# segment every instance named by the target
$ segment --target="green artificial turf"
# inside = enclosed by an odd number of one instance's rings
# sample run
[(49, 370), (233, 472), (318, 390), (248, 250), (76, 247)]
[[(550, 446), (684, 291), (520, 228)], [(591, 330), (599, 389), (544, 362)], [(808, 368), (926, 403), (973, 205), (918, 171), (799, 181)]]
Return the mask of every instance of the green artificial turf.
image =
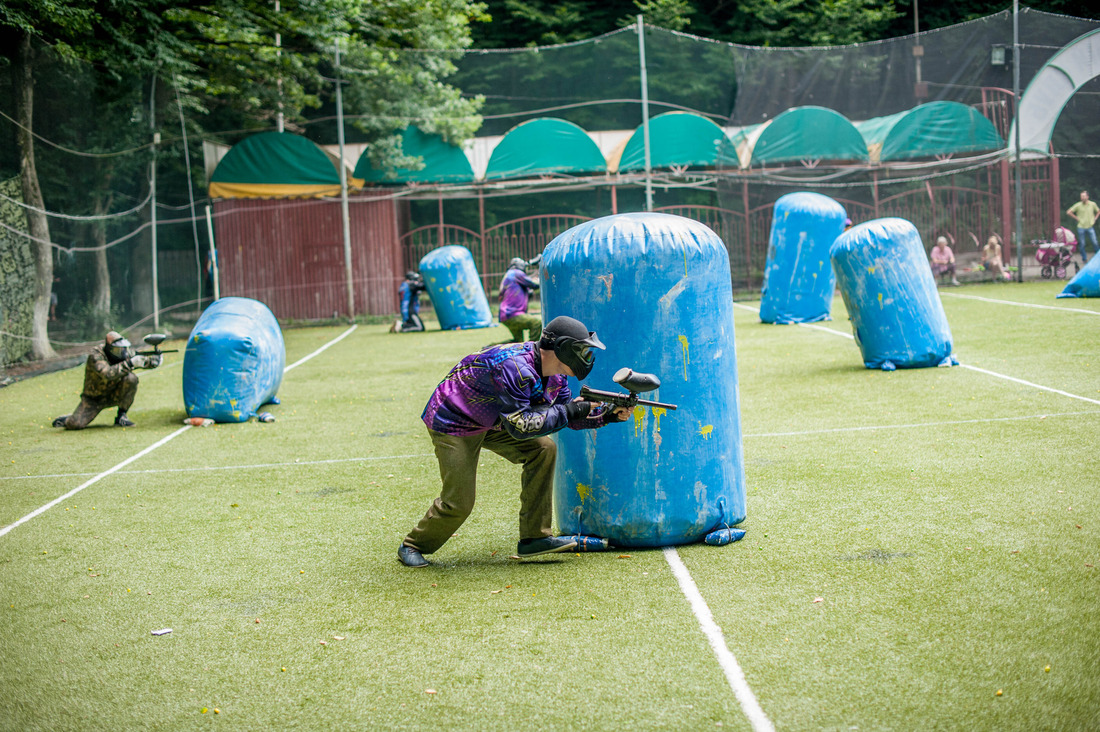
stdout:
[[(396, 547), (438, 492), (438, 472), (419, 414), (433, 387), (460, 356), (507, 335), (503, 329), (392, 335), (382, 326), (359, 326), (350, 336), (284, 375), (275, 421), (193, 428), (0, 537), (0, 723), (3, 729), (192, 729), (215, 725), (247, 729), (749, 729), (749, 724), (660, 550), (558, 556), (525, 563), (514, 561), (519, 469), (488, 453), (482, 458), (477, 509), (426, 570), (408, 570), (396, 562)], [(865, 370), (852, 339), (815, 328), (761, 325), (750, 309), (735, 309), (748, 500), (745, 540), (720, 548), (698, 545), (678, 548), (764, 711), (778, 729), (1095, 729), (1100, 725), (1100, 523), (1098, 513), (1100, 406), (963, 367), (887, 372)], [(82, 433), (53, 430), (48, 423), (76, 406), (81, 369), (40, 376), (0, 390), (0, 527), (14, 521), (182, 428), (181, 353), (142, 379), (130, 429), (112, 428), (109, 412)], [(984, 302), (976, 297), (1100, 311), (1097, 301), (1053, 299), (1062, 282), (961, 287), (942, 297), (962, 363), (1100, 401), (1100, 316)], [(285, 330), (288, 365), (331, 342), (345, 327)], [(824, 329), (850, 334), (839, 298)]]

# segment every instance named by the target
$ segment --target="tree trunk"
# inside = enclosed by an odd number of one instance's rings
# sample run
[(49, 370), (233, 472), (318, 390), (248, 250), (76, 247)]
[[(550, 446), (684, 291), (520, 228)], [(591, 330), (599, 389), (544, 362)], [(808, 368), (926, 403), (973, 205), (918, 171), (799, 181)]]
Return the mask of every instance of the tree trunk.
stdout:
[(34, 54), (30, 35), (25, 32), (21, 36), (16, 67), (18, 136), (21, 165), (21, 179), (28, 229), (31, 236), (30, 245), (36, 247), (36, 290), (32, 326), (32, 357), (37, 360), (52, 358), (57, 355), (48, 341), (48, 324), (50, 300), (53, 283), (53, 263), (48, 222), (35, 164), (34, 142), (32, 134), (33, 118), (34, 80), (33, 74)]

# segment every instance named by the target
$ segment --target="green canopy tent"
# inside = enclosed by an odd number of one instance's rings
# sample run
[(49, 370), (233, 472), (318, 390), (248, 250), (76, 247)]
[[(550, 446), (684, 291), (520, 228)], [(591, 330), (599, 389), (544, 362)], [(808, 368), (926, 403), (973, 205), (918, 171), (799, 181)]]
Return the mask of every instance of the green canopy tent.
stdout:
[(595, 142), (578, 126), (570, 122), (555, 118), (540, 118), (519, 124), (508, 131), (494, 149), (487, 165), (485, 179), (490, 180), (548, 175), (562, 175), (604, 173), (607, 168), (604, 158)]
[(868, 153), (866, 145), (857, 128), (845, 117), (834, 110), (813, 106), (790, 108), (766, 123), (746, 128), (738, 133), (734, 141), (737, 146), (739, 161), (742, 168), (765, 164), (804, 161), (868, 161)]
[[(649, 120), (650, 136), (650, 164), (652, 168), (710, 168), (715, 166), (718, 153), (726, 138), (722, 129), (709, 119), (693, 113), (683, 112), (667, 112)], [(613, 153), (609, 161), (609, 169), (623, 171), (645, 170), (644, 130), (640, 125), (617, 156)]]
[[(321, 148), (306, 138), (286, 132), (266, 132), (251, 136), (234, 145), (219, 162), (210, 179), (209, 194), (212, 198), (252, 198), (319, 197), (340, 195), (340, 180), (335, 161)], [(349, 179), (349, 186), (356, 187), (361, 182)]]
[(466, 183), (474, 181), (474, 174), (469, 161), (461, 148), (446, 142), (439, 135), (426, 133), (415, 126), (409, 126), (402, 133), (401, 149), (406, 156), (421, 158), (423, 165), (422, 169), (399, 168), (392, 170), (379, 169), (372, 166), (368, 152), (364, 152), (358, 160), (353, 175), (368, 183), (381, 184), (436, 183)]
[(988, 151), (1003, 149), (1005, 142), (996, 131), (992, 122), (972, 107), (954, 101), (938, 101), (920, 105), (904, 112), (859, 122), (855, 125), (864, 139), (873, 163)]

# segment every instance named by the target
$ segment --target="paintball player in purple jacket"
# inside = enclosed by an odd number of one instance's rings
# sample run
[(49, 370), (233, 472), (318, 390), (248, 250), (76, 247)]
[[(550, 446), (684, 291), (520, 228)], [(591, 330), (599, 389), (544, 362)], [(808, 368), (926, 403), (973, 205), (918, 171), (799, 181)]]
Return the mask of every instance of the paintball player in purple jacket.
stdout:
[(473, 510), (479, 454), (483, 446), (515, 464), (522, 464), (518, 556), (527, 557), (572, 549), (577, 542), (552, 535), (552, 488), (557, 445), (547, 436), (563, 428), (590, 429), (627, 420), (629, 409), (604, 410), (571, 398), (566, 376), (584, 379), (594, 366), (594, 349), (605, 349), (594, 332), (574, 318), (559, 316), (546, 325), (539, 341), (491, 346), (462, 359), (436, 388), (421, 415), (434, 445), (442, 480), (442, 491), (415, 528), (406, 536), (398, 550), (399, 561), (412, 568), (430, 565), (423, 555), (437, 551), (455, 532)]
[(538, 281), (531, 278), (526, 274), (525, 269), (533, 264), (537, 259), (530, 263), (518, 257), (511, 260), (509, 267), (502, 280), (499, 291), (499, 321), (508, 328), (513, 337), (512, 343), (524, 342), (523, 334), (525, 329), (529, 331), (531, 341), (539, 342), (542, 329), (541, 318), (528, 314), (527, 310), (531, 292), (539, 289), (540, 285)]

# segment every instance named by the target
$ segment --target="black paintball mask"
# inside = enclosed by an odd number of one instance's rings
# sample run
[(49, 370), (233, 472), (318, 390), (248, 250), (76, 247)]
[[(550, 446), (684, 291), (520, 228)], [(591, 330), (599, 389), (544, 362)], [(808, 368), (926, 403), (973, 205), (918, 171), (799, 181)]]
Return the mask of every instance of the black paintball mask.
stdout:
[(522, 258), (516, 257), (512, 258), (509, 264), (509, 269), (516, 269), (525, 270), (528, 266), (528, 262)]
[(571, 369), (578, 379), (583, 380), (592, 370), (595, 358), (594, 349), (606, 350), (605, 345), (600, 341), (595, 332), (589, 331), (585, 325), (576, 319), (566, 316), (558, 316), (549, 322), (543, 330), (539, 345), (541, 349), (552, 350), (560, 361)]
[(405, 279), (411, 282), (417, 283), (422, 281), (422, 276), (418, 272), (412, 271), (408, 271), (405, 275)]
[(130, 342), (120, 334), (114, 331), (110, 331), (106, 336), (105, 341), (105, 352), (110, 362), (116, 364), (127, 360), (133, 358), (133, 351)]

